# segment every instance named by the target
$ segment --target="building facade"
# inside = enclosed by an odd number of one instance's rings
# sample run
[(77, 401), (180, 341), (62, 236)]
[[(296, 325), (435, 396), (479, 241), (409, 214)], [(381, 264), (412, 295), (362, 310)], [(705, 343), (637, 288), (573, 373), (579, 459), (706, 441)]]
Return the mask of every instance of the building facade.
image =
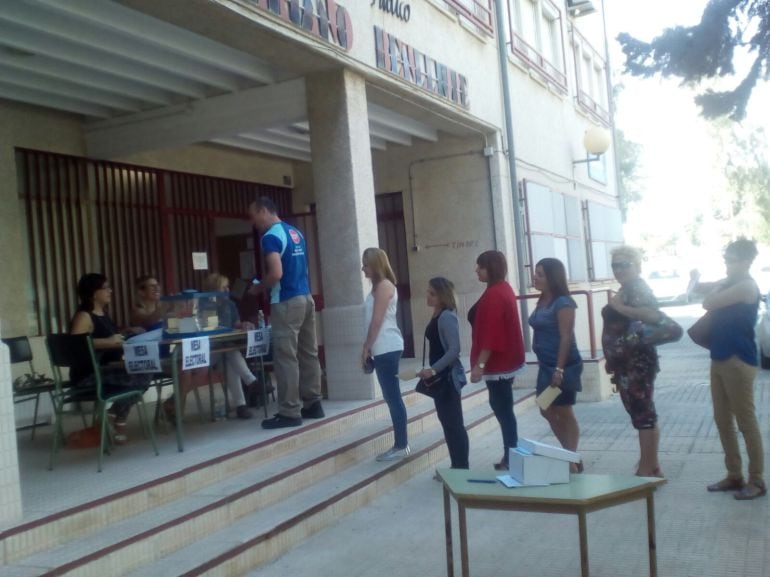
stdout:
[[(383, 246), (394, 260), (402, 302), (400, 319), (411, 352), (420, 353), (422, 332), (430, 315), (423, 298), (429, 277), (443, 275), (455, 281), (463, 315), (483, 291), (474, 274), (476, 256), (492, 248), (507, 254), (514, 287), (526, 289), (534, 261), (549, 255), (566, 261), (575, 290), (590, 291), (610, 278), (608, 250), (622, 239), (612, 149), (595, 162), (584, 162), (583, 134), (589, 127), (611, 127), (607, 70), (600, 14), (586, 15), (559, 0), (502, 0), (503, 19), (497, 22), (494, 0), (123, 0), (117, 1), (25, 0), (0, 6), (0, 243), (8, 257), (0, 281), (0, 314), (3, 336), (39, 336), (64, 329), (74, 306), (74, 285), (82, 272), (105, 271), (114, 282), (118, 319), (130, 307), (132, 278), (144, 273), (160, 276), (169, 291), (197, 287), (201, 274), (192, 270), (190, 252), (207, 252), (211, 267), (241, 278), (260, 271), (253, 234), (244, 218), (249, 199), (258, 193), (276, 197), (284, 215), (306, 230), (311, 248), (313, 291), (317, 296), (329, 398), (373, 398), (375, 381), (362, 375), (357, 362), (363, 338), (363, 300), (369, 288), (361, 272), (360, 255), (368, 246)], [(503, 95), (498, 36), (503, 36), (510, 94)], [(589, 349), (591, 310), (578, 321), (582, 349)], [(513, 119), (513, 135), (505, 131), (505, 100)], [(507, 155), (514, 150), (516, 174), (513, 180)], [(41, 337), (34, 350), (44, 356)]]

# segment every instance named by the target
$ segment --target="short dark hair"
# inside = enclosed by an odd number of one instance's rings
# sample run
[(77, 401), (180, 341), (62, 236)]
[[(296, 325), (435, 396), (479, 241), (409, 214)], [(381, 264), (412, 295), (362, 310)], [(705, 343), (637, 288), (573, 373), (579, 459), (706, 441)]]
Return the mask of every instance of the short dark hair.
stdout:
[(484, 252), (478, 256), (476, 264), (487, 271), (487, 280), (488, 284), (503, 281), (507, 274), (507, 262), (505, 256), (502, 252), (492, 250)]
[(103, 274), (99, 273), (87, 273), (82, 276), (79, 281), (77, 287), (77, 292), (79, 299), (79, 310), (87, 312), (93, 311), (94, 305), (94, 295), (98, 290), (102, 289), (104, 285), (107, 281), (107, 277)]
[(277, 208), (275, 202), (271, 198), (264, 196), (260, 196), (255, 199), (253, 203), (254, 206), (257, 211), (264, 208), (273, 215), (277, 215)]
[(742, 237), (741, 237), (736, 240), (728, 244), (725, 250), (725, 255), (729, 255), (739, 260), (753, 262), (758, 254), (758, 252), (755, 241)]
[(559, 259), (553, 258), (543, 258), (535, 265), (541, 267), (546, 278), (547, 283), (553, 297), (556, 298), (569, 295), (569, 291), (565, 266)]

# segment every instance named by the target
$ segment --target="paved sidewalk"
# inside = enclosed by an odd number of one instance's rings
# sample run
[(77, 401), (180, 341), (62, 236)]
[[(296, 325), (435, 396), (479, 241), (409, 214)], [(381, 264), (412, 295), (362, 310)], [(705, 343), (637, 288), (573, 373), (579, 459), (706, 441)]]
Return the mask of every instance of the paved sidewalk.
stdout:
[[(707, 354), (684, 338), (684, 342), (660, 348), (662, 370), (655, 389), (661, 429), (661, 464), (669, 483), (656, 493), (659, 576), (666, 577), (770, 577), (770, 497), (748, 502), (736, 502), (730, 494), (708, 494), (704, 486), (724, 476), (723, 455), (711, 414)], [(317, 575), (435, 577), (446, 575), (441, 486), (424, 473), (312, 538), (286, 556), (250, 574), (256, 577), (308, 577)], [(577, 522), (574, 516), (470, 511), (469, 520), (471, 574), (475, 577), (559, 577), (580, 575)], [(589, 514), (588, 533), (592, 577), (640, 577), (648, 575), (645, 510), (643, 501)], [(580, 447), (589, 473), (633, 474), (638, 457), (638, 438), (616, 394), (605, 402), (580, 404), (575, 409), (582, 429)], [(499, 433), (494, 433), (471, 441), (471, 467), (487, 467), (499, 457)], [(556, 443), (546, 423), (535, 408), (518, 414), (520, 435)], [(769, 371), (762, 371), (756, 380), (756, 400), (767, 454)], [(667, 311), (687, 325), (698, 313), (698, 307), (681, 307)]]

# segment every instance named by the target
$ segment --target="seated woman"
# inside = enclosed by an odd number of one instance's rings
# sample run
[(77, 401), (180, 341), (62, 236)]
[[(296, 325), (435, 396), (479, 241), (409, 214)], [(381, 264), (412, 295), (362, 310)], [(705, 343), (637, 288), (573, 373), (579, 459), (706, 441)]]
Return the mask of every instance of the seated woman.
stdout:
[[(248, 419), (253, 416), (246, 406), (242, 383), (248, 386), (254, 383), (258, 380), (249, 369), (241, 352), (236, 350), (226, 352), (220, 355), (214, 355), (218, 365), (224, 359), (224, 369), (226, 384), (229, 396), (236, 408), (236, 414), (239, 419)], [(237, 307), (233, 301), (228, 298), (221, 303), (217, 313), (220, 325), (236, 329), (253, 330), (255, 326), (250, 322), (241, 322)], [(204, 289), (208, 291), (229, 292), (229, 279), (225, 276), (215, 272), (206, 277)]]
[[(78, 283), (77, 290), (80, 303), (79, 307), (70, 324), (70, 334), (88, 334), (92, 336), (94, 347), (99, 352), (98, 359), (101, 366), (122, 359), (123, 337), (106, 311), (112, 299), (112, 291), (106, 276), (98, 273), (89, 273), (82, 276)], [(149, 377), (145, 375), (129, 375), (120, 367), (105, 367), (101, 370), (103, 396), (109, 396), (132, 390), (145, 392), (149, 385)], [(128, 401), (119, 401), (112, 404), (108, 411), (108, 416), (115, 430), (115, 442), (126, 443), (126, 422), (132, 403)], [(94, 371), (89, 359), (82, 359), (82, 363), (71, 367), (70, 372), (70, 379), (77, 387), (95, 387)], [(132, 329), (132, 332), (141, 332), (143, 329)]]
[[(149, 331), (163, 327), (163, 320), (168, 308), (160, 301), (162, 293), (159, 281), (151, 275), (142, 275), (135, 280), (134, 286), (136, 293), (136, 298), (131, 315), (131, 324)], [(179, 385), (181, 396), (182, 407), (184, 407), (188, 393), (197, 387), (208, 385), (208, 371), (204, 369), (194, 369), (189, 371), (179, 371)], [(175, 422), (174, 396), (170, 396), (162, 405), (166, 420), (171, 423)], [(163, 349), (169, 346), (161, 347), (161, 355), (164, 355)]]

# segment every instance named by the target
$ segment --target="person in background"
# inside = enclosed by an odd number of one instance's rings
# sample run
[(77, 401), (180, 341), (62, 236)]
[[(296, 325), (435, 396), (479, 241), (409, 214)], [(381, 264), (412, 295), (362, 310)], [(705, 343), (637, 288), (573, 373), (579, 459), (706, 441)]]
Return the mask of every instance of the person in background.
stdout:
[[(539, 365), (536, 389), (538, 395), (550, 386), (560, 388), (561, 392), (547, 409), (540, 412), (548, 421), (554, 434), (565, 449), (577, 452), (579, 437), (579, 427), (573, 410), (577, 394), (581, 389), (582, 360), (577, 347), (574, 331), (576, 303), (569, 294), (566, 271), (563, 262), (554, 258), (544, 258), (535, 265), (534, 286), (541, 294), (536, 307), (530, 316), (529, 323), (533, 330), (533, 350), (537, 357)], [(583, 472), (582, 462), (578, 464), (570, 463), (573, 473)]]
[(641, 321), (648, 324), (656, 324), (661, 318), (657, 301), (651, 289), (641, 277), (641, 252), (633, 247), (621, 246), (613, 249), (611, 264), (614, 276), (621, 286), (620, 290), (612, 297), (602, 311), (603, 321), (602, 344), (606, 362), (606, 371), (612, 375), (611, 381), (617, 388), (625, 409), (631, 418), (632, 424), (639, 432), (640, 460), (636, 472), (637, 476), (649, 476), (664, 477), (658, 459), (659, 432), (657, 415), (654, 402), (654, 381), (659, 370), (658, 357), (655, 345), (642, 344), (638, 339), (629, 339), (627, 333), (631, 321)]
[[(236, 408), (236, 414), (239, 419), (252, 419), (252, 414), (247, 407), (242, 385), (250, 386), (257, 382), (257, 378), (250, 370), (241, 352), (236, 350), (215, 355), (215, 363), (218, 365), (223, 364), (227, 390), (231, 401)], [(251, 330), (255, 328), (251, 322), (241, 322), (236, 304), (230, 297), (220, 301), (217, 311), (220, 326), (242, 330)], [(214, 271), (205, 278), (204, 290), (229, 293), (230, 283), (227, 277)]]
[(442, 427), (451, 462), (451, 469), (469, 469), (469, 439), (464, 424), (461, 399), (461, 389), (466, 383), (465, 372), (460, 358), (461, 346), (454, 285), (447, 278), (436, 277), (429, 280), (427, 292), (427, 305), (433, 308), (433, 315), (425, 331), (425, 339), (429, 345), (429, 367), (422, 369), (417, 376), (422, 379), (428, 379), (438, 374), (444, 374), (448, 382), (442, 395), (434, 399), (437, 415)]
[[(755, 334), (760, 296), (759, 288), (749, 272), (752, 264), (758, 253), (755, 242), (742, 238), (729, 244), (724, 253), (727, 278), (715, 284), (703, 301), (703, 306), (712, 317), (709, 344), (711, 360), (711, 389), (714, 417), (725, 455), (726, 478), (707, 487), (708, 491), (735, 491), (735, 499), (749, 500), (766, 495), (767, 490), (763, 477), (763, 445), (755, 408), (753, 387), (758, 365), (758, 358)], [(743, 437), (748, 455), (748, 483), (744, 483), (740, 451), (735, 428), (735, 421)]]
[(361, 359), (362, 367), (372, 358), (379, 384), (390, 413), (394, 431), (394, 444), (392, 448), (376, 457), (376, 461), (391, 461), (401, 459), (410, 454), (407, 436), (407, 415), (401, 392), (398, 376), (400, 359), (403, 352), (404, 343), (396, 318), (398, 297), (395, 278), (386, 253), (378, 248), (367, 248), (362, 255), (362, 270), (366, 278), (371, 279), (372, 289), (365, 301), (366, 338), (363, 344)]
[(135, 299), (131, 314), (131, 325), (142, 327), (149, 331), (162, 327), (167, 308), (160, 301), (162, 293), (159, 281), (154, 277), (150, 275), (142, 275), (135, 280), (134, 284), (134, 288), (136, 292)]
[[(124, 338), (108, 314), (107, 309), (112, 300), (113, 293), (106, 276), (99, 273), (87, 273), (80, 278), (77, 287), (79, 306), (70, 323), (70, 334), (90, 334), (101, 366), (121, 360), (123, 354), (122, 347)], [(103, 395), (109, 396), (133, 390), (144, 392), (149, 388), (149, 377), (145, 375), (129, 375), (120, 367), (104, 366), (101, 371)], [(114, 438), (117, 443), (127, 443), (127, 420), (133, 401), (115, 401), (108, 410), (108, 418), (114, 430)], [(84, 358), (81, 363), (70, 367), (70, 380), (77, 387), (95, 388), (96, 383), (90, 358)], [(144, 332), (141, 328), (136, 327), (128, 330), (133, 333)]]
[(278, 384), (279, 411), (275, 416), (262, 422), (262, 427), (268, 429), (301, 426), (303, 418), (316, 419), (325, 417), (321, 401), (321, 377), (315, 323), (315, 303), (310, 292), (307, 255), (305, 240), (300, 231), (284, 222), (279, 218), (275, 204), (268, 197), (260, 197), (249, 206), (249, 216), (252, 223), (261, 234), (261, 246), (267, 271), (261, 282), (250, 289), (251, 294), (257, 295), (269, 291), (271, 306), (271, 318), (274, 370)]
[(503, 458), (493, 466), (498, 470), (507, 470), (509, 449), (517, 446), (517, 422), (514, 414), (512, 386), (515, 374), (525, 363), (523, 338), (516, 296), (510, 285), (506, 282), (507, 264), (504, 254), (498, 251), (486, 251), (476, 259), (476, 273), (479, 281), (487, 285), (486, 290), (468, 312), (468, 319), (472, 327), (471, 366), (471, 383), (485, 380), (489, 395), (489, 403), (501, 428), (503, 443)]
[[(161, 286), (158, 280), (150, 275), (142, 275), (134, 281), (135, 301), (131, 314), (131, 324), (149, 331), (163, 328), (163, 321), (168, 309), (160, 300), (162, 295)], [(179, 386), (181, 398), (181, 407), (185, 406), (187, 396), (194, 388), (209, 385), (208, 369), (193, 369), (179, 372)], [(173, 394), (163, 402), (162, 407), (166, 421), (170, 423), (176, 423), (174, 400)], [(165, 344), (161, 349), (161, 357), (168, 353), (163, 351), (169, 347)], [(168, 378), (168, 371), (163, 375)]]

